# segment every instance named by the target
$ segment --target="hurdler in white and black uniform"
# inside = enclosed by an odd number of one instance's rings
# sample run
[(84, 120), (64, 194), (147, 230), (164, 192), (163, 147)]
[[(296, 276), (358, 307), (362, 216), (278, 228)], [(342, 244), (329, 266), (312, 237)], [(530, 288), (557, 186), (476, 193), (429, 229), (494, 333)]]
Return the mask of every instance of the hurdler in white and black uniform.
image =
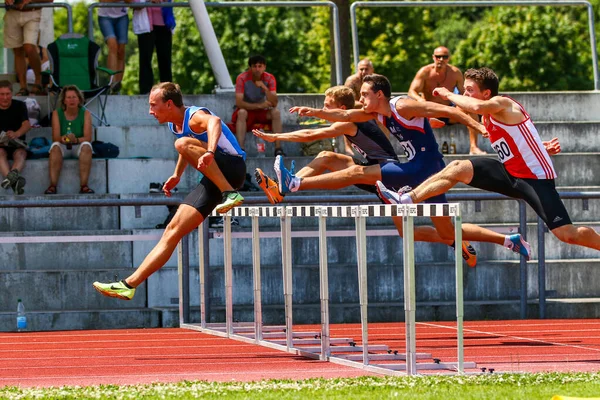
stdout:
[[(239, 145), (234, 135), (230, 130), (225, 123), (221, 121), (221, 125), (222, 133), (217, 144), (217, 150), (214, 155), (214, 159), (223, 175), (234, 189), (238, 189), (242, 187), (245, 181), (246, 169), (245, 158), (246, 160), (246, 154)], [(205, 219), (221, 201), (222, 193), (214, 183), (204, 175), (196, 188), (186, 196), (182, 203), (187, 204), (197, 209), (203, 217)], [(212, 115), (216, 115), (211, 111), (204, 107), (191, 106), (186, 109), (184, 119), (183, 128), (181, 133), (176, 132), (174, 125), (170, 121), (168, 124), (169, 130), (178, 138), (187, 137), (191, 137), (204, 142), (208, 142), (208, 136), (206, 131), (199, 133), (194, 132), (189, 126), (189, 121), (197, 111)]]

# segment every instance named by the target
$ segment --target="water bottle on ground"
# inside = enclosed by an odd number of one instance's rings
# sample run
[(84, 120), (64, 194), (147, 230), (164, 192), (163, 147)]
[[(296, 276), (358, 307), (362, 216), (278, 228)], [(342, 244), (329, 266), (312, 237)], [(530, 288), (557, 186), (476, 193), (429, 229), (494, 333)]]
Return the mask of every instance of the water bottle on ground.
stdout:
[(25, 312), (25, 308), (23, 303), (21, 299), (18, 299), (17, 314), (16, 323), (17, 321), (17, 331), (22, 332), (20, 331), (25, 331), (27, 328), (27, 318)]

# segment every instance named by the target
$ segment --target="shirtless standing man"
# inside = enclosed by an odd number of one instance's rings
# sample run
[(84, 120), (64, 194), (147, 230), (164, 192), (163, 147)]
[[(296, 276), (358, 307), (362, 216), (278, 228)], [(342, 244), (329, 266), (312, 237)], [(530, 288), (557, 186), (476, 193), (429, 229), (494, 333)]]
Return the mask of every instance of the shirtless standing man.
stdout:
[[(433, 96), (432, 91), (438, 87), (443, 87), (452, 92), (456, 89), (462, 94), (464, 92), (463, 75), (460, 69), (454, 66), (449, 64), (450, 58), (450, 51), (446, 47), (440, 46), (435, 49), (432, 56), (434, 62), (423, 67), (418, 71), (411, 84), (408, 93), (409, 96), (418, 101), (431, 101), (445, 105), (453, 105), (453, 103), (438, 96)], [(487, 154), (482, 150), (477, 147), (477, 132), (469, 128), (470, 140), (470, 154)], [(458, 121), (446, 118), (437, 118), (447, 125), (457, 123)]]
[[(365, 76), (369, 75), (374, 73), (374, 68), (372, 62), (368, 59), (364, 59), (359, 62), (357, 68), (357, 72), (346, 79), (344, 86), (350, 87), (353, 91), (355, 100), (357, 103), (360, 98), (360, 90)], [(361, 107), (360, 102), (357, 108)]]

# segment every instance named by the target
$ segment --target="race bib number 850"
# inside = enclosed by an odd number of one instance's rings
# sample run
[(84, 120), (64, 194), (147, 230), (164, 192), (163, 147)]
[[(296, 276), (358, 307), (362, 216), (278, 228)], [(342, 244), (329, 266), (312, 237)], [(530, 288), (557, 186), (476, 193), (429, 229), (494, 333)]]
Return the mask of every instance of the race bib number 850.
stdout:
[(492, 148), (497, 152), (499, 159), (502, 163), (504, 163), (513, 158), (514, 158), (514, 154), (512, 153), (510, 148), (508, 144), (504, 138), (501, 138), (496, 141), (492, 143)]

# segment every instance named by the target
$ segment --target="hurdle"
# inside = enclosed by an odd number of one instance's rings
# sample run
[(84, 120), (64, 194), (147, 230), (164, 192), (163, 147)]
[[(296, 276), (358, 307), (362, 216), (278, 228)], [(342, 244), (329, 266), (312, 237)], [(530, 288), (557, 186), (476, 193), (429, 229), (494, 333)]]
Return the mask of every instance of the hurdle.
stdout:
[[(418, 359), (432, 358), (431, 354), (416, 353), (416, 299), (414, 237), (414, 218), (448, 216), (454, 218), (456, 243), (462, 243), (462, 221), (459, 205), (455, 203), (443, 204), (387, 205), (329, 206), (273, 206), (237, 207), (225, 214), (222, 235), (224, 251), (225, 323), (207, 323), (205, 296), (205, 272), (208, 267), (203, 256), (199, 257), (200, 309), (200, 323), (192, 323), (184, 319), (183, 288), (187, 283), (180, 266), (179, 276), (180, 296), (180, 327), (267, 347), (298, 355), (358, 368), (379, 374), (392, 375), (404, 374), (415, 375), (418, 370), (448, 370), (464, 374), (464, 368), (477, 368), (474, 362), (464, 362), (463, 322), (464, 317), (462, 247), (455, 245), (457, 362), (417, 362)], [(372, 236), (366, 226), (366, 218), (403, 217), (403, 238), (404, 307), (406, 347), (406, 354), (392, 354), (387, 345), (369, 344), (368, 327), (367, 271), (367, 236)], [(361, 330), (361, 342), (359, 346), (352, 338), (330, 338), (327, 237), (333, 237), (326, 229), (327, 218), (354, 218), (355, 226)], [(310, 332), (294, 332), (292, 313), (293, 299), (292, 270), (292, 237), (302, 237), (307, 232), (292, 232), (292, 220), (296, 218), (318, 218), (319, 267), (320, 331)], [(251, 235), (252, 243), (254, 322), (233, 322), (233, 283), (232, 238), (249, 237), (245, 232), (231, 232), (231, 217), (250, 218), (252, 225)], [(262, 320), (260, 257), (260, 237), (280, 238), (281, 250), (285, 325), (264, 326)], [(263, 218), (280, 218), (280, 232), (260, 232), (259, 221)], [(207, 244), (202, 225), (198, 229), (198, 250), (200, 255), (204, 254)]]

